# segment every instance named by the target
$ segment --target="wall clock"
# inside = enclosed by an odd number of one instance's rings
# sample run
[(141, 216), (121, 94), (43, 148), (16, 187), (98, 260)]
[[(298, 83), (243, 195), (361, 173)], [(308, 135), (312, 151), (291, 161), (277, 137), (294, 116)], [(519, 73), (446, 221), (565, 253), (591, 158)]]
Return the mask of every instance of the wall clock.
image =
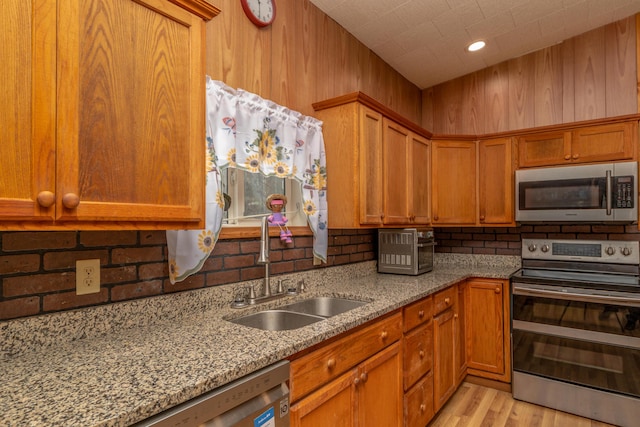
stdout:
[(259, 27), (264, 27), (269, 25), (274, 21), (276, 14), (276, 7), (275, 0), (240, 0), (245, 13), (254, 24)]

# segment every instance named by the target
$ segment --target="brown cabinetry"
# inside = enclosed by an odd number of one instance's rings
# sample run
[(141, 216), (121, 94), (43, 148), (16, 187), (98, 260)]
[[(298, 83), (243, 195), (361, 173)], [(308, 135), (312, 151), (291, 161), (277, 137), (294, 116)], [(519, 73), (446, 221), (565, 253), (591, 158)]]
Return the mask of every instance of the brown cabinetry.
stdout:
[(197, 227), (204, 218), (204, 21), (213, 17), (218, 10), (199, 1), (128, 0), (78, 1), (11, 0), (2, 7), (0, 19), (5, 47), (1, 52), (0, 89), (3, 111), (0, 115), (0, 166), (3, 176), (0, 188), (0, 228), (80, 229), (85, 228), (174, 228)]
[(403, 338), (404, 393), (404, 427), (424, 427), (433, 416), (433, 323), (432, 319), (433, 307), (432, 297), (427, 297), (404, 308), (404, 326), (405, 334)]
[(587, 163), (628, 160), (637, 158), (637, 121), (622, 122), (580, 127), (572, 129), (564, 129), (522, 136), (518, 138), (518, 166), (522, 168), (528, 167), (551, 166), (572, 163)]
[(350, 228), (429, 224), (430, 146), (426, 131), (403, 119), (374, 100), (361, 93), (356, 93), (314, 104), (316, 118), (322, 119), (328, 171), (327, 196), (331, 210), (329, 228)]
[(432, 192), (432, 221), (434, 225), (475, 225), (477, 204), (476, 191), (476, 179), (477, 175), (476, 162), (476, 141), (446, 141), (434, 140), (432, 147), (432, 181), (433, 185)]
[(294, 427), (304, 426), (333, 425), (347, 426), (356, 425), (381, 425), (398, 426), (402, 425), (402, 355), (400, 339), (402, 332), (402, 314), (398, 313), (393, 315), (321, 347), (291, 362), (291, 422)]
[(434, 362), (433, 374), (434, 378), (434, 412), (438, 412), (457, 388), (459, 375), (458, 371), (457, 348), (459, 341), (457, 335), (459, 331), (456, 325), (457, 309), (457, 286), (455, 285), (444, 290), (434, 294), (434, 316), (433, 320)]
[(510, 351), (509, 328), (509, 284), (507, 280), (480, 279), (471, 279), (466, 282), (466, 330), (468, 373), (474, 375), (510, 383)]
[(511, 138), (497, 138), (478, 142), (478, 177), (479, 225), (515, 225), (514, 213), (515, 209), (514, 202), (514, 169), (513, 144)]

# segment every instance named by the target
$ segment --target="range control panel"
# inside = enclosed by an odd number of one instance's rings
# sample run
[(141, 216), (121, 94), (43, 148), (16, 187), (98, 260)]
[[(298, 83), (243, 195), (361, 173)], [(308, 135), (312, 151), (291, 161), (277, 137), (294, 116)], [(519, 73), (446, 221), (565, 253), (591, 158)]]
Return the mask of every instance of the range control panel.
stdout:
[(636, 241), (594, 240), (565, 240), (543, 239), (523, 239), (522, 244), (522, 255), (523, 259), (534, 259), (568, 261), (603, 262), (625, 264), (638, 264), (640, 261), (640, 243)]

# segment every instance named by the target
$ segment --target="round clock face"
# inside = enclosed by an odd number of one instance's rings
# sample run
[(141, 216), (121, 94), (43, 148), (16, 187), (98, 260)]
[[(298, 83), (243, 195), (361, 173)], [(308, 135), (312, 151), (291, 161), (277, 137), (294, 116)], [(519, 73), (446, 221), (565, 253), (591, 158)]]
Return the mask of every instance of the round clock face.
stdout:
[(245, 13), (254, 24), (261, 27), (271, 24), (275, 18), (276, 10), (275, 0), (240, 0)]

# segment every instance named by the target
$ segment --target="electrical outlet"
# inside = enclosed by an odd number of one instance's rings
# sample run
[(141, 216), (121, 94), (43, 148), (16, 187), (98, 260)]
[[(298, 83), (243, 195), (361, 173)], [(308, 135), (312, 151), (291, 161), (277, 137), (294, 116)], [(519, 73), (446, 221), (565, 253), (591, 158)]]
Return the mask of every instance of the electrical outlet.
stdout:
[(96, 293), (100, 292), (100, 259), (91, 259), (87, 260), (76, 260), (76, 295), (82, 295)]

